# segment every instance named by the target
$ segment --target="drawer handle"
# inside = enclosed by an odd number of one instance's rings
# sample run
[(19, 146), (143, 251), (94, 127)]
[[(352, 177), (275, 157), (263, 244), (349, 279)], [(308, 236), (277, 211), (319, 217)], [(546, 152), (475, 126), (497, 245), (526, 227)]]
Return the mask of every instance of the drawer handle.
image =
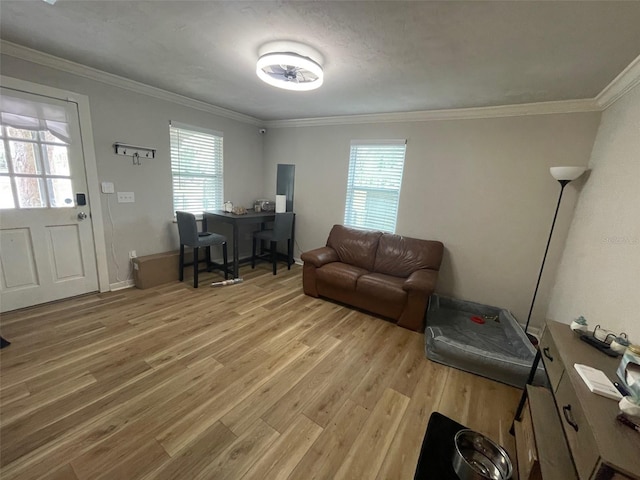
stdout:
[(549, 353), (549, 347), (544, 347), (543, 349), (543, 353), (547, 359), (548, 358), (551, 362), (552, 361), (554, 360), (552, 356)]
[(569, 404), (562, 407), (564, 416), (568, 424), (577, 432), (578, 430), (578, 425), (574, 420), (572, 416), (571, 409), (571, 405)]

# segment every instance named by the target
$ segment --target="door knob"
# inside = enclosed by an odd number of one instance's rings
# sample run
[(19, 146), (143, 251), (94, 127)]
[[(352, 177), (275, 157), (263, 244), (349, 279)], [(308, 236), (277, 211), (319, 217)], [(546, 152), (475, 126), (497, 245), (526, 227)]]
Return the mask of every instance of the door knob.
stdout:
[(77, 215), (78, 220), (80, 220), (81, 221), (86, 219), (87, 218), (87, 214), (84, 212), (79, 212)]

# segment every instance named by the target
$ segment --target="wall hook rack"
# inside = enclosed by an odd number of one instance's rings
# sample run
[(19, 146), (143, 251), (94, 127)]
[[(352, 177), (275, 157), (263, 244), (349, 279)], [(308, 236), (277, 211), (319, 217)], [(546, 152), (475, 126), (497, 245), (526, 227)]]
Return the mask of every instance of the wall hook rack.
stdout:
[(147, 158), (154, 159), (155, 157), (156, 149), (145, 147), (131, 145), (117, 142), (113, 144), (116, 155), (131, 156), (133, 159), (133, 165), (141, 165), (140, 158)]

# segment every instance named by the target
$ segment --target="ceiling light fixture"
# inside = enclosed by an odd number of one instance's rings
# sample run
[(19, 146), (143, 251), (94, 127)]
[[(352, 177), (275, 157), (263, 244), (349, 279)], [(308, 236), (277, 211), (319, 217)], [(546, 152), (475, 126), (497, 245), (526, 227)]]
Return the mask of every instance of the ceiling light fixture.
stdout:
[(257, 76), (266, 83), (275, 87), (295, 91), (309, 91), (320, 87), (323, 83), (324, 75), (322, 65), (322, 57), (315, 49), (296, 42), (279, 41), (266, 44), (260, 49), (256, 69)]

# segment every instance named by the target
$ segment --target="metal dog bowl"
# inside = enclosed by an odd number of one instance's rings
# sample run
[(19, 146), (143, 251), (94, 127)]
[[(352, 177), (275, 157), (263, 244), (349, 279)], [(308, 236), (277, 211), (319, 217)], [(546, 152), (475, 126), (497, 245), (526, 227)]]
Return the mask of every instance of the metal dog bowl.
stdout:
[(454, 470), (461, 480), (508, 480), (512, 478), (513, 467), (510, 459), (506, 451), (490, 439), (479, 433), (465, 428), (457, 433), (454, 440), (455, 448), (452, 461)]

